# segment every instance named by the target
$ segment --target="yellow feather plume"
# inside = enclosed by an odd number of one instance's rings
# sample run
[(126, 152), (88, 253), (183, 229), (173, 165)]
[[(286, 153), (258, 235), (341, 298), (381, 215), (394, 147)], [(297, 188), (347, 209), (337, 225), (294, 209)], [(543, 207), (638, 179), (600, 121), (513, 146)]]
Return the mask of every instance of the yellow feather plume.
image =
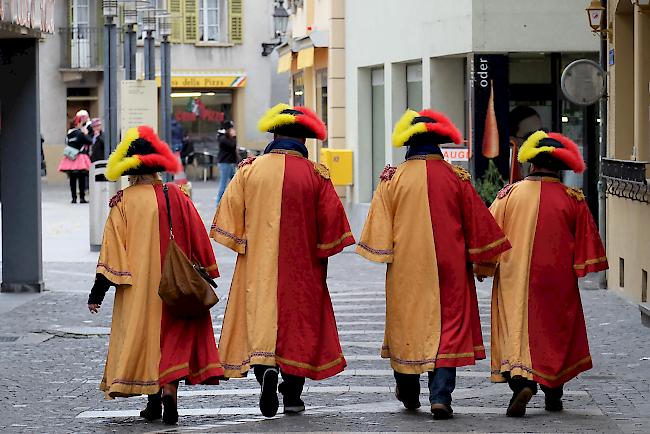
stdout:
[(395, 125), (392, 137), (392, 142), (394, 147), (402, 147), (414, 134), (425, 132), (427, 127), (423, 124), (419, 124), (413, 125), (411, 124), (414, 119), (419, 116), (418, 112), (408, 109), (407, 110)]
[(105, 175), (108, 180), (113, 181), (117, 181), (125, 171), (138, 167), (141, 163), (139, 159), (135, 157), (126, 157), (128, 151), (133, 141), (139, 138), (139, 133), (137, 128), (131, 128), (126, 133), (122, 140), (110, 156), (107, 165)]
[(538, 147), (540, 143), (543, 139), (548, 137), (547, 133), (541, 130), (539, 130), (529, 136), (520, 149), (518, 156), (518, 162), (523, 163), (528, 162), (539, 154), (545, 152), (551, 153), (554, 151), (555, 147), (546, 146)]
[(290, 114), (281, 114), (281, 112), (287, 109), (292, 109), (288, 104), (280, 103), (268, 110), (260, 119), (258, 123), (258, 129), (262, 132), (267, 132), (279, 126), (291, 124), (295, 122), (295, 116)]

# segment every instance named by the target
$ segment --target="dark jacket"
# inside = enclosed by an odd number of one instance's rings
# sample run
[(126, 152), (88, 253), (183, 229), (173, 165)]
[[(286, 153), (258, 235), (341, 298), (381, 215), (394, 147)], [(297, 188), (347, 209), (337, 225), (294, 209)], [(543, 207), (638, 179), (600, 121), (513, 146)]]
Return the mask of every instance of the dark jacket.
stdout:
[[(88, 154), (89, 148), (92, 143), (91, 137), (85, 134), (78, 128), (74, 128), (69, 130), (66, 137), (66, 143), (67, 145), (79, 150), (82, 153)], [(83, 147), (86, 146), (86, 148)]]
[(103, 132), (100, 132), (98, 136), (95, 138), (91, 148), (90, 157), (91, 162), (93, 162), (105, 159), (105, 148)]
[(226, 134), (220, 134), (218, 138), (219, 151), (217, 157), (217, 163), (222, 163), (235, 164), (238, 162), (237, 153), (237, 142), (236, 137), (231, 137)]

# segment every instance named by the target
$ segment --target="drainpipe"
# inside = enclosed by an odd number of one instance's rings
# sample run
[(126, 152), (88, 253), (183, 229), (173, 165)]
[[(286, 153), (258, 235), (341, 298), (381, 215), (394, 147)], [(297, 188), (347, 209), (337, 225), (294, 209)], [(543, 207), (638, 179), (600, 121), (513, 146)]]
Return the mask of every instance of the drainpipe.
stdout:
[[(605, 86), (606, 91), (599, 103), (600, 119), (600, 133), (599, 154), (598, 171), (599, 175), (598, 184), (599, 199), (598, 214), (598, 222), (600, 235), (603, 242), (606, 246), (607, 239), (606, 220), (606, 193), (605, 184), (602, 177), (602, 158), (607, 158), (607, 136), (608, 114), (607, 109), (608, 97), (607, 86)], [(600, 66), (606, 71), (608, 71), (608, 55), (607, 32), (601, 33), (599, 58), (600, 56)], [(607, 289), (607, 271), (601, 271), (599, 277), (599, 287), (602, 289)], [(607, 0), (601, 0), (601, 4), (605, 9), (606, 25), (609, 19), (607, 12)], [(605, 80), (608, 81), (609, 75), (607, 72)]]

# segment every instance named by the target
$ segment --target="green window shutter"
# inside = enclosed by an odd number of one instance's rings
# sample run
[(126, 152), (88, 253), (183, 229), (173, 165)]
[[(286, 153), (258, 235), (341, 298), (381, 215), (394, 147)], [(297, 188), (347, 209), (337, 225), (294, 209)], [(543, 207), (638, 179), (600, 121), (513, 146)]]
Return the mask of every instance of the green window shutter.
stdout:
[(198, 42), (198, 13), (199, 9), (198, 0), (184, 0), (184, 14), (183, 18), (184, 30), (184, 42), (189, 43), (193, 43)]
[(230, 0), (229, 9), (229, 29), (230, 39), (231, 43), (236, 44), (243, 44), (243, 0)]
[(184, 18), (183, 9), (183, 0), (168, 0), (168, 10), (171, 15), (172, 29), (170, 37), (170, 42), (174, 43), (178, 43), (182, 42), (183, 38), (183, 22)]

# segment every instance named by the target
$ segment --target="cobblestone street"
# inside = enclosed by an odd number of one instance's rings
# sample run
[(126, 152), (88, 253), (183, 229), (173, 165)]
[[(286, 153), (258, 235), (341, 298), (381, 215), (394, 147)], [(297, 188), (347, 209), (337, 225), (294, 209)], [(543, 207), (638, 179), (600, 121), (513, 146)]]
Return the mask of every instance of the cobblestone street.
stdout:
[[(510, 393), (506, 385), (489, 383), (489, 360), (460, 370), (453, 402), (455, 417), (449, 421), (434, 421), (428, 411), (425, 382), (422, 376), (423, 407), (415, 413), (404, 411), (393, 395), (394, 380), (388, 362), (379, 358), (385, 313), (384, 292), (384, 267), (369, 263), (349, 250), (332, 259), (328, 281), (348, 368), (340, 375), (322, 382), (307, 381), (304, 397), (308, 410), (302, 416), (262, 418), (257, 407), (259, 388), (253, 378), (227, 381), (218, 386), (179, 387), (180, 423), (172, 429), (160, 423), (148, 423), (136, 416), (147, 400), (143, 397), (106, 401), (98, 389), (107, 350), (112, 303), (112, 289), (98, 315), (90, 315), (85, 304), (94, 275), (93, 255), (84, 250), (82, 242), (59, 244), (58, 250), (50, 247), (57, 237), (87, 239), (87, 226), (66, 226), (64, 222), (85, 220), (87, 208), (64, 203), (64, 190), (48, 189), (44, 193), (44, 244), (45, 276), (48, 291), (40, 295), (0, 295), (0, 431), (9, 433), (152, 432), (285, 432), (289, 431), (388, 432), (479, 432), (646, 433), (650, 431), (650, 354), (647, 344), (648, 330), (641, 325), (637, 307), (606, 291), (595, 290), (593, 281), (584, 281), (582, 294), (595, 368), (566, 385), (565, 412), (556, 414), (543, 411), (543, 393), (533, 398), (527, 417), (519, 420), (504, 417)], [(220, 247), (215, 247), (222, 277), (218, 279), (220, 302), (213, 310), (215, 334), (219, 334), (236, 255)], [(196, 185), (194, 197), (206, 224), (212, 219), (215, 184)], [(490, 336), (490, 281), (479, 284), (479, 304), (485, 342), (488, 349)], [(61, 217), (61, 224), (50, 220)]]

